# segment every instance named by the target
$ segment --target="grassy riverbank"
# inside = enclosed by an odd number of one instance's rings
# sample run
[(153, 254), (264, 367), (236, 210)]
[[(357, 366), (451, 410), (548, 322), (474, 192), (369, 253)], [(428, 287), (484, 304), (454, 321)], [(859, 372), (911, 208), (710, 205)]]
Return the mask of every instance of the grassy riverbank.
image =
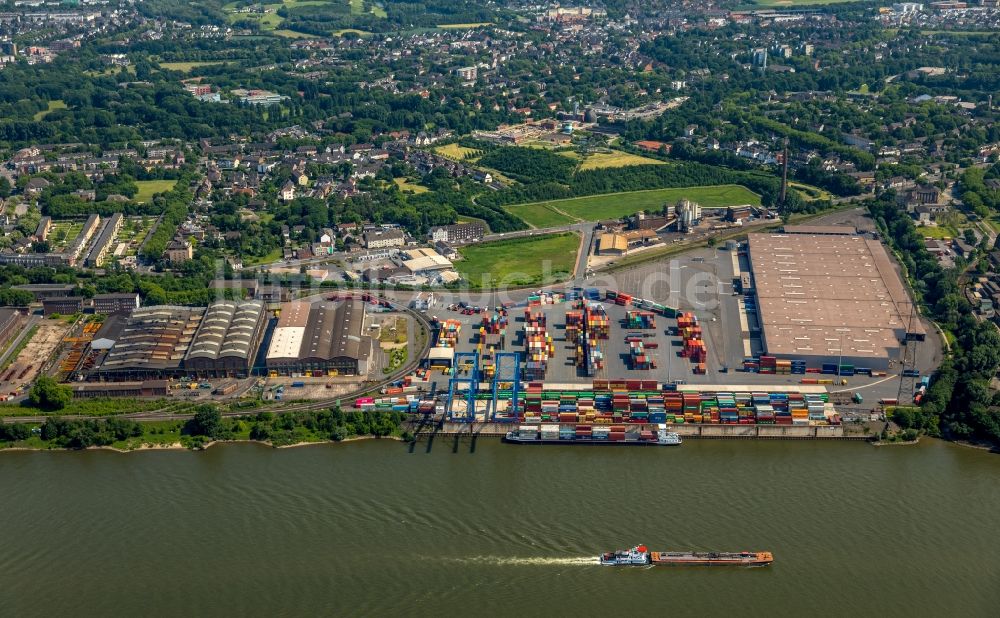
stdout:
[(402, 427), (404, 414), (385, 411), (342, 412), (338, 409), (277, 414), (266, 412), (225, 419), (213, 405), (200, 406), (193, 419), (144, 422), (115, 417), (85, 420), (53, 416), (44, 423), (17, 423), (0, 425), (0, 449), (41, 450), (77, 450), (98, 448), (121, 451), (168, 449), (203, 449), (217, 443), (234, 442), (256, 442), (275, 447), (283, 447), (366, 438), (409, 439), (409, 435)]

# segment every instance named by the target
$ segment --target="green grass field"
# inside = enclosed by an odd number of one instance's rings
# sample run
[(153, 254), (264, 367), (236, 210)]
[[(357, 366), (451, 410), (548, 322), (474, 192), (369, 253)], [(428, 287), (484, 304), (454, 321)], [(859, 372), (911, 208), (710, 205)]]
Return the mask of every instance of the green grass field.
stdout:
[(209, 62), (163, 62), (159, 63), (160, 67), (167, 70), (178, 71), (186, 73), (191, 71), (192, 69), (205, 66), (213, 66), (223, 64), (219, 61), (211, 61)]
[(428, 192), (428, 188), (422, 185), (408, 182), (406, 178), (395, 178), (394, 181), (401, 191), (406, 192), (408, 191), (417, 194)]
[(464, 159), (468, 156), (475, 156), (481, 153), (479, 150), (462, 146), (456, 143), (452, 143), (436, 147), (433, 149), (435, 153), (453, 160), (460, 161)]
[(283, 252), (281, 246), (273, 249), (266, 255), (259, 257), (255, 257), (249, 256), (244, 259), (244, 265), (249, 266), (272, 263), (282, 260)]
[(151, 180), (149, 181), (135, 181), (138, 187), (138, 191), (134, 200), (140, 203), (144, 203), (150, 201), (155, 193), (161, 193), (169, 191), (175, 186), (176, 180)]
[(827, 191), (815, 186), (802, 183), (793, 182), (789, 182), (789, 186), (799, 192), (803, 200), (808, 201), (814, 201), (820, 199), (832, 199), (833, 196)]
[(580, 242), (579, 236), (573, 232), (494, 241), (472, 245), (458, 249), (462, 259), (455, 262), (455, 266), (472, 288), (486, 288), (494, 286), (514, 286), (543, 285), (570, 278), (574, 269)]
[(606, 168), (615, 168), (640, 165), (661, 165), (665, 163), (658, 160), (618, 151), (606, 153), (596, 153), (586, 156), (577, 170), (581, 171)]
[(571, 224), (577, 221), (574, 218), (561, 213), (554, 209), (556, 206), (550, 203), (537, 203), (513, 205), (505, 207), (507, 211), (520, 218), (533, 227), (540, 228), (545, 228)]
[(40, 121), (51, 112), (58, 109), (67, 109), (67, 104), (61, 99), (48, 101), (48, 109), (36, 113), (32, 118), (36, 121)]
[[(254, 20), (260, 23), (261, 30), (266, 31), (272, 31), (276, 29), (279, 24), (283, 21), (282, 17), (273, 12), (261, 14), (253, 13), (229, 13), (227, 17), (228, 23), (234, 23), (241, 20)], [(281, 4), (275, 5), (264, 5), (272, 8), (280, 8)]]
[(715, 207), (745, 204), (760, 205), (760, 196), (740, 185), (720, 185), (715, 186), (676, 188), (617, 193), (507, 206), (507, 210), (533, 227), (549, 227), (568, 224), (577, 221), (595, 221), (603, 219), (617, 219), (644, 210), (658, 210), (666, 203), (686, 199), (694, 201), (705, 207)]
[(917, 226), (916, 230), (918, 234), (925, 238), (942, 239), (952, 239), (960, 236), (958, 230), (947, 226)]
[(280, 37), (285, 38), (299, 39), (300, 38), (316, 38), (316, 35), (305, 33), (287, 29), (281, 29), (279, 30), (274, 30), (273, 34)]

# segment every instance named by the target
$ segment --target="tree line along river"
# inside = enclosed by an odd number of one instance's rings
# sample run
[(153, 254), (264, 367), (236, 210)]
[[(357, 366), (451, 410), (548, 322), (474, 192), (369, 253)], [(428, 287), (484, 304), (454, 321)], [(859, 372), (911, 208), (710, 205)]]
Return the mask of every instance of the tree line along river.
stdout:
[[(445, 615), (469, 612), (480, 615), (709, 614), (843, 616), (995, 616), (1000, 602), (1000, 456), (927, 439), (916, 447), (877, 447), (856, 443), (691, 441), (675, 449), (532, 447), (439, 438), (432, 445), (377, 441), (278, 450), (247, 444), (216, 446), (205, 452), (165, 451), (122, 454), (104, 451), (0, 453), (3, 547), (0, 553), (0, 605), (9, 616), (208, 615)], [(597, 553), (641, 542), (654, 549), (771, 550), (777, 559), (771, 567), (753, 569), (613, 568), (596, 565)]]

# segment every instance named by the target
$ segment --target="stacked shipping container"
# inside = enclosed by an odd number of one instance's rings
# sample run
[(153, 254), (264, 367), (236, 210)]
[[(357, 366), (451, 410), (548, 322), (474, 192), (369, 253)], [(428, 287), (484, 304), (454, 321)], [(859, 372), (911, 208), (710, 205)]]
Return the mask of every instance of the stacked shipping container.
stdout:
[(461, 321), (450, 319), (446, 319), (439, 322), (437, 341), (437, 346), (442, 347), (455, 348), (461, 329)]
[(807, 394), (784, 392), (685, 392), (658, 390), (656, 381), (638, 380), (617, 381), (595, 380), (591, 391), (548, 391), (541, 382), (529, 383), (525, 393), (522, 420), (527, 423), (555, 423), (580, 425), (611, 426), (625, 424), (666, 423), (679, 424), (690, 423), (713, 424), (817, 425), (840, 424), (839, 416), (830, 413), (827, 393)]
[(692, 372), (702, 374), (706, 373), (707, 349), (702, 336), (702, 330), (694, 313), (683, 312), (677, 315), (677, 330), (683, 341), (681, 356), (689, 359), (694, 366)]
[(656, 329), (655, 314), (649, 311), (641, 311), (631, 310), (626, 312), (626, 327), (629, 329)]
[(530, 308), (525, 310), (525, 353), (526, 362), (524, 370), (524, 377), (528, 380), (544, 380), (548, 360), (554, 355), (554, 344), (551, 336), (547, 333), (545, 313), (539, 312), (532, 312)]

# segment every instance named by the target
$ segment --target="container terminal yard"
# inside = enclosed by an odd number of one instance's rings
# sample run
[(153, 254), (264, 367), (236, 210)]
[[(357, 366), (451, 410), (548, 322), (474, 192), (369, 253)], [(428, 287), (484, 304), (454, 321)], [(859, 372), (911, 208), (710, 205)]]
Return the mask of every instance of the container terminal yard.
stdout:
[(616, 278), (619, 289), (583, 285), (535, 291), (512, 303), (441, 304), (428, 309), (436, 334), (422, 373), (405, 384), (437, 393), (436, 400), (377, 398), (360, 403), (434, 412), (450, 423), (471, 423), (488, 433), (503, 433), (512, 425), (557, 424), (573, 427), (623, 425), (636, 432), (646, 425), (665, 423), (681, 435), (749, 437), (846, 437), (845, 421), (879, 419), (885, 406), (919, 404), (940, 351), (935, 337), (928, 338), (881, 243), (848, 227), (790, 226), (781, 234), (751, 234), (750, 241), (726, 249), (695, 251), (669, 264), (680, 276), (645, 286), (655, 297), (622, 292), (643, 290), (643, 273)]
[(851, 226), (786, 226), (782, 232), (750, 234), (746, 242), (689, 251), (677, 257), (542, 289), (484, 293), (383, 291), (318, 293), (283, 302), (217, 301), (208, 307), (142, 307), (69, 333), (60, 358), (49, 364), (73, 384), (74, 397), (160, 397), (226, 401), (257, 398), (272, 406), (314, 408), (332, 405), (410, 412), (421, 426), (434, 425), (437, 431), (500, 435), (521, 426), (559, 427), (568, 435), (608, 426), (607, 436), (633, 435), (663, 424), (683, 436), (776, 437), (846, 437), (853, 422), (881, 420), (886, 406), (919, 404), (941, 352), (939, 342), (917, 316), (899, 277), (881, 243)]

